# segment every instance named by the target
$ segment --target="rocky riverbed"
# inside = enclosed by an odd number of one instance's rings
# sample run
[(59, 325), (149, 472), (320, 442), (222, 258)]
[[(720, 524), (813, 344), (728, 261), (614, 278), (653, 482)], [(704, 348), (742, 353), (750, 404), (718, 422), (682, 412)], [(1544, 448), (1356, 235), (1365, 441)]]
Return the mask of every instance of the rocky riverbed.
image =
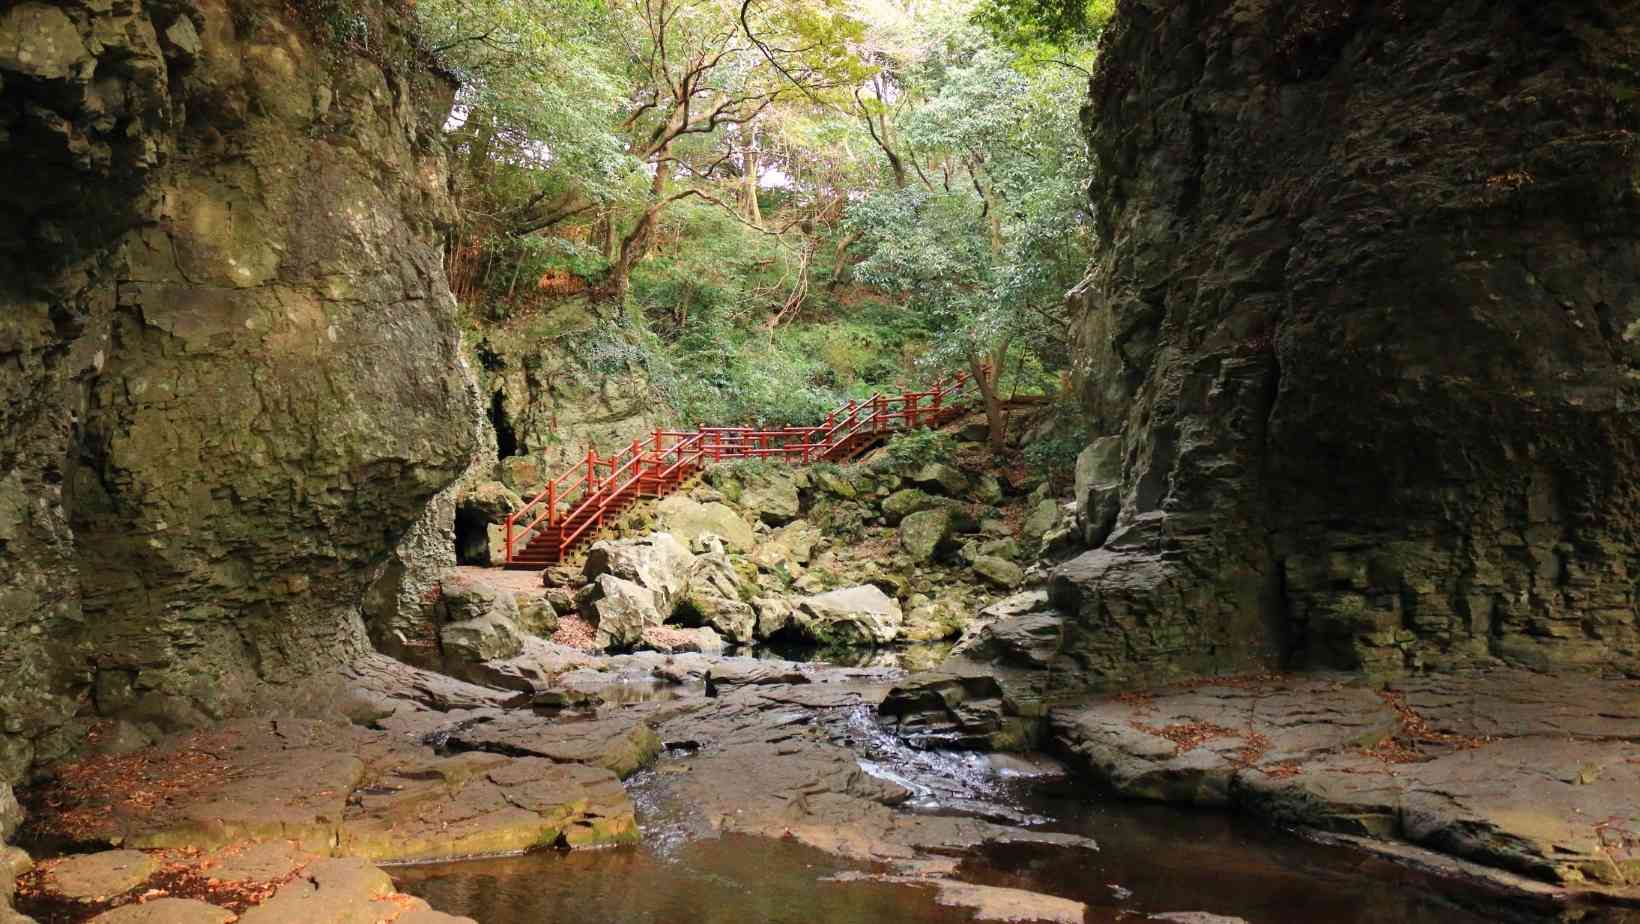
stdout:
[[(394, 890), (378, 866), (630, 845), (738, 838), (772, 839), (829, 857), (828, 887), (906, 888), (959, 919), (1095, 921), (1088, 893), (1065, 870), (1096, 869), (1103, 860), (1098, 825), (1065, 821), (1109, 797), (1083, 790), (1045, 815), (1019, 789), (1019, 780), (1058, 778), (1063, 769), (1050, 758), (985, 749), (1051, 743), (1120, 795), (1241, 808), (1284, 827), (1307, 829), (1441, 874), (1465, 899), (1536, 921), (1574, 908), (1588, 920), (1631, 921), (1640, 775), (1635, 686), (1624, 682), (1576, 684), (1511, 672), (1375, 688), (1331, 678), (1253, 677), (1060, 705), (1034, 718), (1006, 691), (1018, 678), (959, 657), (938, 674), (684, 654), (597, 655), (537, 641), (505, 669), (529, 680), (528, 691), (495, 691), (377, 657), (332, 678), (313, 698), (333, 704), (328, 716), (249, 718), (128, 751), (118, 726), (98, 730), (103, 752), (57, 768), (51, 779), (23, 792), (29, 815), (22, 838), (43, 858), (37, 867), (13, 851), (19, 909), (44, 922), (271, 920), (382, 920), (424, 923), (458, 920)], [(1008, 873), (1009, 859), (1029, 858), (1054, 876)]]

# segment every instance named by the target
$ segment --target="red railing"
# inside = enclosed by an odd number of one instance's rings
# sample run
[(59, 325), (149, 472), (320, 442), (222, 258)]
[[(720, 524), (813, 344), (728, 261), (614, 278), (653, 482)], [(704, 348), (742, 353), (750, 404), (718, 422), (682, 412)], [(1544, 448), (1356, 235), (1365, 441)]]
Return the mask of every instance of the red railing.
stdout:
[[(589, 531), (602, 526), (612, 504), (633, 494), (663, 496), (708, 463), (747, 458), (782, 459), (794, 464), (845, 460), (887, 432), (939, 425), (962, 411), (974, 377), (965, 371), (936, 381), (929, 390), (889, 397), (878, 393), (863, 401), (852, 400), (826, 416), (825, 422), (814, 426), (761, 429), (753, 427), (701, 427), (693, 431), (655, 430), (649, 440), (635, 440), (607, 459), (590, 447), (585, 458), (545, 485), (544, 489), (506, 519), (506, 562), (512, 565), (541, 531), (559, 558)], [(987, 365), (981, 374), (991, 374)]]

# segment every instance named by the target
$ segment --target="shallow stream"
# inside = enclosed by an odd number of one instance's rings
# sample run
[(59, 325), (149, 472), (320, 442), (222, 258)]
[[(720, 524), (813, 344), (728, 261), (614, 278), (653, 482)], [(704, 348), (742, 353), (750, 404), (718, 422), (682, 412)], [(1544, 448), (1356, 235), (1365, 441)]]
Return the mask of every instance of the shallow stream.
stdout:
[[(1117, 800), (1057, 776), (1041, 776), (1030, 761), (973, 754), (912, 752), (858, 719), (850, 735), (868, 772), (895, 779), (914, 791), (908, 810), (981, 816), (1002, 823), (1094, 837), (1100, 851), (1016, 844), (994, 847), (966, 857), (957, 879), (1046, 893), (1087, 903), (1087, 922), (1142, 921), (1154, 913), (1200, 911), (1243, 918), (1252, 924), (1473, 924), (1556, 920), (1553, 916), (1507, 908), (1464, 884), (1442, 880), (1348, 849), (1315, 843), (1228, 815)], [(517, 858), (409, 867), (392, 870), (400, 887), (443, 910), (469, 915), (486, 924), (540, 924), (573, 921), (606, 924), (862, 924), (866, 922), (964, 922), (974, 920), (971, 910), (937, 904), (934, 889), (833, 877), (862, 867), (788, 840), (712, 835), (674, 798), (664, 765), (629, 780), (645, 838), (641, 845), (593, 852), (546, 852)], [(1596, 915), (1573, 920), (1630, 922)]]

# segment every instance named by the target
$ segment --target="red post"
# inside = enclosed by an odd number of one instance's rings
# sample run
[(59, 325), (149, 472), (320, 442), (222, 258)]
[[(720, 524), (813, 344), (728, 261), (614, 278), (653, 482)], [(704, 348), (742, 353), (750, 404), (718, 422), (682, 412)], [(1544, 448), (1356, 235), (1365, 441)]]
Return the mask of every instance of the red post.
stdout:
[(556, 524), (556, 515), (557, 499), (556, 495), (557, 487), (557, 481), (549, 481), (547, 488), (547, 507), (548, 511), (547, 524), (549, 527)]
[(515, 555), (514, 550), (514, 537), (513, 533), (514, 517), (510, 515), (506, 521), (506, 562), (511, 563), (514, 559)]

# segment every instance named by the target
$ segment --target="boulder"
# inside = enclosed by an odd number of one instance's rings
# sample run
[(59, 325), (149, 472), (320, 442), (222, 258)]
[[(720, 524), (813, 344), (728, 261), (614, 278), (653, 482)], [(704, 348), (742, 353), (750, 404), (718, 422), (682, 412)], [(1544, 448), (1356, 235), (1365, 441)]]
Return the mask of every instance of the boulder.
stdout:
[(516, 602), (511, 592), (457, 571), (450, 571), (440, 578), (441, 602), (447, 622), (460, 622), (494, 616), (516, 622), (519, 614)]
[(819, 530), (805, 520), (796, 520), (764, 537), (750, 556), (752, 562), (765, 570), (773, 571), (783, 568), (790, 570), (790, 564), (805, 565), (811, 560), (814, 547), (821, 537)]
[(908, 480), (925, 490), (936, 491), (948, 497), (963, 498), (970, 489), (970, 482), (967, 476), (953, 466), (942, 463), (928, 463), (923, 465), (910, 475)]
[(686, 653), (719, 654), (725, 650), (724, 639), (711, 628), (703, 626), (691, 628), (683, 628), (668, 625), (646, 627), (642, 633), (637, 648), (667, 653)]
[(738, 501), (739, 505), (750, 514), (773, 526), (783, 525), (797, 518), (801, 512), (801, 502), (796, 480), (792, 473), (781, 473), (755, 477), (742, 488)]
[(756, 617), (755, 636), (759, 639), (769, 639), (785, 628), (792, 620), (795, 610), (793, 602), (783, 597), (764, 596), (755, 598), (751, 602)]
[(668, 533), (655, 533), (641, 538), (622, 540), (604, 540), (594, 543), (588, 552), (583, 570), (583, 579), (590, 581), (607, 574), (646, 588), (654, 593), (657, 607), (663, 614), (670, 614), (688, 587), (695, 556), (675, 537)]
[(687, 593), (680, 599), (675, 613), (686, 625), (711, 627), (734, 644), (747, 644), (754, 640), (757, 620), (755, 610), (742, 598), (747, 595), (742, 578), (735, 565), (724, 552), (697, 556), (690, 573)]
[(945, 596), (929, 600), (918, 595), (909, 606), (902, 629), (901, 638), (907, 641), (934, 641), (959, 636), (968, 620), (969, 607), (966, 600)]
[(1061, 513), (1060, 503), (1052, 498), (1042, 498), (1033, 505), (1020, 528), (1020, 538), (1030, 546), (1040, 546), (1043, 538), (1058, 523)]
[(601, 648), (629, 648), (640, 640), (645, 627), (662, 625), (666, 618), (660, 609), (655, 593), (647, 588), (609, 574), (601, 574), (577, 593), (577, 604), (581, 612), (596, 627), (595, 642)]
[(939, 554), (950, 550), (953, 546), (959, 523), (957, 515), (950, 509), (941, 508), (921, 511), (908, 515), (900, 522), (899, 531), (900, 544), (914, 562), (930, 562)]
[(974, 572), (992, 584), (1003, 589), (1014, 589), (1024, 582), (1025, 572), (1017, 565), (999, 556), (981, 555), (974, 560), (972, 567)]
[[(551, 636), (557, 629), (559, 622), (559, 612), (546, 593), (517, 593), (515, 599), (519, 614), (517, 622), (518, 628), (525, 633), (545, 638)], [(572, 606), (574, 601), (571, 595), (570, 600)]]
[(836, 497), (847, 500), (856, 498), (859, 492), (851, 481), (838, 472), (825, 468), (819, 468), (813, 474), (814, 481), (819, 489)]
[(446, 659), (467, 663), (503, 660), (514, 657), (522, 650), (523, 642), (519, 628), (513, 620), (502, 616), (493, 614), (443, 625), (439, 630), (440, 644)]
[(805, 597), (798, 601), (793, 623), (800, 635), (817, 644), (880, 644), (898, 639), (904, 616), (899, 603), (872, 585), (860, 585)]
[(655, 511), (656, 524), (684, 541), (692, 542), (706, 535), (718, 536), (731, 547), (739, 551), (747, 551), (755, 546), (757, 538), (751, 526), (731, 508), (722, 503), (714, 502), (703, 503), (681, 494), (674, 494), (658, 502)]
[(1001, 483), (995, 476), (988, 474), (982, 474), (975, 480), (970, 493), (973, 499), (985, 505), (994, 506), (1000, 503), (1004, 498), (1004, 493)]
[(891, 525), (896, 525), (906, 516), (922, 511), (941, 507), (949, 503), (946, 499), (940, 498), (916, 488), (908, 488), (894, 492), (883, 500), (882, 507), (885, 522)]

